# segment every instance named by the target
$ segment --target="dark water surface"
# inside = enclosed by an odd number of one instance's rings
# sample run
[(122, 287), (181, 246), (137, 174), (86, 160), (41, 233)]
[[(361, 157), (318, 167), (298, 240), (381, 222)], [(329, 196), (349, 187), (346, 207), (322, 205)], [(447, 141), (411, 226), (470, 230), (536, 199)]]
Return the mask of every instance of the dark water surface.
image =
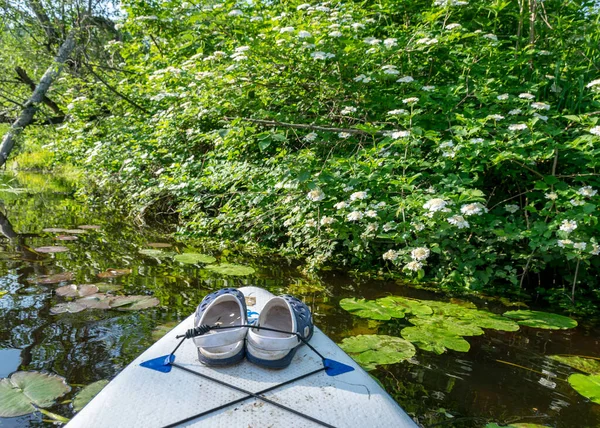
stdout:
[[(285, 262), (239, 254), (224, 247), (218, 251), (189, 246), (173, 239), (164, 231), (135, 227), (132, 220), (101, 205), (91, 206), (76, 199), (68, 182), (48, 176), (22, 173), (0, 176), (0, 293), (7, 291), (0, 299), (0, 377), (6, 377), (16, 370), (46, 371), (64, 376), (73, 390), (49, 410), (67, 417), (74, 415), (69, 401), (82, 385), (114, 376), (154, 341), (153, 331), (157, 326), (185, 319), (208, 292), (226, 286), (258, 285), (277, 293), (287, 292), (303, 298), (313, 311), (317, 325), (336, 342), (353, 335), (383, 333), (397, 336), (408, 323), (403, 320), (381, 323), (355, 317), (339, 307), (339, 300), (346, 297), (376, 298), (391, 294), (435, 300), (449, 300), (443, 296), (386, 282), (356, 280), (339, 273), (327, 273), (319, 280), (303, 278), (294, 267)], [(466, 338), (472, 346), (468, 353), (449, 352), (440, 356), (420, 349), (411, 361), (383, 367), (372, 372), (405, 410), (424, 426), (482, 427), (489, 422), (526, 422), (558, 427), (600, 427), (600, 405), (592, 403), (576, 393), (565, 380), (573, 370), (545, 357), (556, 353), (600, 357), (600, 329), (580, 323), (580, 328), (564, 331), (537, 330), (525, 327), (514, 333), (487, 331), (484, 336)], [(52, 315), (49, 308), (66, 300), (52, 293), (60, 285), (107, 282), (122, 285), (122, 293), (152, 295), (160, 299), (160, 307), (135, 312), (88, 310), (73, 314)], [(214, 255), (218, 260), (254, 266), (257, 274), (247, 277), (226, 277), (195, 266), (183, 265), (170, 259), (159, 260), (138, 253), (153, 241), (173, 243), (172, 251), (194, 250)], [(81, 225), (99, 225), (102, 229), (78, 234), (78, 240), (58, 242), (55, 233), (43, 233), (42, 229), (52, 227), (71, 229)], [(37, 413), (16, 418), (0, 418), (0, 427), (44, 426), (46, 417)], [(52, 285), (36, 285), (36, 276), (72, 272), (74, 280)], [(97, 274), (110, 268), (131, 269), (131, 274), (112, 279), (99, 279)], [(54, 254), (38, 254), (31, 249), (50, 245), (65, 245), (70, 252)], [(508, 310), (502, 304), (481, 300), (474, 303), (497, 312)]]

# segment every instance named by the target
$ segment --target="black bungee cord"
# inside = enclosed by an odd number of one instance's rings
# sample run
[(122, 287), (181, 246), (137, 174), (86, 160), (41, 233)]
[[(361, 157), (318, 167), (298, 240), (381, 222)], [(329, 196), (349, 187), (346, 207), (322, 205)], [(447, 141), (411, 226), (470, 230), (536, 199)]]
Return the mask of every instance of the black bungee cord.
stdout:
[[(225, 326), (215, 326), (203, 325), (187, 330), (185, 334), (176, 336), (180, 341), (166, 359), (165, 364), (214, 382), (247, 395), (237, 399), (162, 427), (167, 428), (175, 427), (223, 409), (251, 398), (255, 398), (272, 405), (304, 418), (324, 427), (335, 428), (334, 426), (315, 418), (264, 397), (261, 395), (266, 393), (321, 372), (327, 370), (326, 358), (319, 352), (303, 337), (297, 332), (292, 332), (260, 326), (244, 324), (245, 325)], [(253, 328), (293, 335), (294, 335), (322, 359), (323, 367), (284, 382), (254, 393), (201, 373), (195, 371), (174, 362), (174, 354), (179, 348), (185, 340), (205, 334), (213, 330), (230, 329), (233, 328)]]

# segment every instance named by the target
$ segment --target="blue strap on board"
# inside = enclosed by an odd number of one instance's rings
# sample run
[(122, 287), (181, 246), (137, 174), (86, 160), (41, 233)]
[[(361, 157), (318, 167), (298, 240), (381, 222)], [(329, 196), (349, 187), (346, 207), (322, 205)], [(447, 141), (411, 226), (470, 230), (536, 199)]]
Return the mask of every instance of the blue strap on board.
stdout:
[(169, 373), (172, 369), (172, 364), (175, 360), (175, 355), (170, 354), (164, 356), (158, 357), (141, 363), (140, 366), (147, 368), (164, 373)]
[(354, 368), (350, 366), (331, 359), (323, 359), (323, 363), (325, 367), (325, 371), (327, 375), (331, 376), (335, 376), (343, 374), (355, 370)]

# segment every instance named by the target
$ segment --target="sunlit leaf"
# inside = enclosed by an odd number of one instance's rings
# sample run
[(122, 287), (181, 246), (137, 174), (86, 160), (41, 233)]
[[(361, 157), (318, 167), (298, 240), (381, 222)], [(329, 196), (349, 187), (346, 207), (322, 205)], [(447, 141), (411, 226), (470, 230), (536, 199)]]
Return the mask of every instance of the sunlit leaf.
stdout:
[(568, 378), (569, 384), (580, 394), (595, 403), (600, 404), (600, 374), (593, 375), (573, 374)]
[(253, 274), (255, 271), (252, 267), (234, 264), (224, 263), (217, 265), (209, 265), (204, 268), (223, 275), (238, 276), (244, 276)]
[(377, 365), (394, 364), (412, 358), (416, 352), (414, 346), (409, 342), (403, 339), (396, 337), (384, 335), (361, 335), (343, 339), (340, 347), (352, 357), (356, 361), (367, 370), (373, 370)]
[(55, 239), (61, 241), (74, 241), (78, 240), (78, 237), (70, 235), (59, 235), (54, 238)]
[(158, 299), (154, 297), (150, 296), (141, 295), (139, 296), (119, 296), (113, 297), (110, 301), (110, 306), (111, 308), (123, 311), (129, 311), (140, 310), (156, 306), (160, 303)]
[(470, 344), (460, 336), (454, 334), (443, 328), (439, 328), (429, 325), (424, 326), (410, 327), (404, 328), (401, 332), (402, 337), (424, 350), (434, 352), (438, 354), (442, 354), (448, 349), (454, 350), (460, 352), (468, 352), (470, 348)]
[(66, 252), (70, 251), (69, 248), (62, 246), (46, 246), (42, 247), (38, 247), (34, 249), (36, 252), (43, 253), (55, 253)]
[(36, 410), (35, 406), (44, 407), (48, 407), (52, 405), (56, 399), (62, 396), (71, 390), (64, 378), (56, 375), (34, 372), (17, 372), (13, 374), (8, 378), (0, 379), (0, 417), (14, 417), (35, 412)]
[(86, 386), (80, 391), (76, 395), (73, 401), (73, 411), (78, 412), (94, 398), (109, 382), (108, 380), (100, 380)]
[(179, 262), (186, 264), (195, 264), (199, 263), (208, 264), (213, 263), (217, 260), (215, 257), (208, 255), (196, 253), (185, 253), (174, 256), (174, 259)]
[(591, 358), (587, 358), (578, 356), (570, 356), (552, 355), (547, 357), (548, 358), (569, 366), (573, 368), (589, 374), (600, 374), (600, 360), (595, 359)]
[(50, 313), (55, 315), (65, 313), (75, 313), (80, 312), (86, 309), (86, 306), (76, 302), (69, 302), (65, 303), (61, 303), (54, 306), (50, 309)]
[(518, 324), (535, 328), (548, 329), (567, 329), (574, 328), (578, 325), (577, 321), (565, 316), (540, 311), (520, 310), (515, 311), (509, 311), (504, 313), (502, 316), (514, 319)]
[(57, 288), (55, 291), (58, 296), (69, 297), (83, 297), (91, 295), (97, 293), (98, 289), (95, 285), (91, 284), (76, 285), (72, 284), (73, 285), (69, 285)]
[(440, 315), (435, 315), (425, 318), (411, 318), (409, 321), (413, 324), (422, 328), (429, 329), (443, 330), (458, 336), (476, 336), (485, 334), (483, 330), (472, 322), (452, 317), (447, 317)]

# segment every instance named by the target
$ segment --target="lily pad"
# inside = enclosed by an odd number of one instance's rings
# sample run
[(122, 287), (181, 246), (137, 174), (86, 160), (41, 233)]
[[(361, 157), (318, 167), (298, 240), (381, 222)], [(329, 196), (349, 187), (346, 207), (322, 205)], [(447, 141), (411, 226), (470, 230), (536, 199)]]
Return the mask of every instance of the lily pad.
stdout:
[(569, 366), (577, 370), (590, 374), (600, 374), (600, 360), (595, 359), (591, 358), (587, 358), (576, 356), (570, 356), (552, 355), (547, 357), (561, 363)]
[(62, 246), (45, 246), (43, 247), (38, 247), (34, 249), (36, 252), (43, 253), (53, 253), (68, 252), (69, 248)]
[(140, 249), (138, 252), (141, 254), (151, 257), (159, 257), (164, 256), (165, 252), (161, 250), (157, 249)]
[(42, 230), (42, 231), (46, 233), (65, 233), (67, 229), (61, 228), (46, 228)]
[(86, 309), (86, 306), (76, 302), (68, 302), (64, 303), (61, 303), (52, 307), (50, 310), (50, 313), (55, 315), (65, 313), (75, 313), (80, 312)]
[(77, 300), (76, 303), (83, 306), (87, 309), (99, 309), (104, 310), (111, 309), (111, 302), (114, 296), (110, 296), (102, 293), (97, 293)]
[(208, 255), (196, 253), (185, 253), (174, 256), (174, 259), (182, 263), (187, 264), (195, 264), (199, 263), (208, 264), (213, 263), (217, 260), (215, 257)]
[(565, 316), (540, 311), (522, 310), (515, 311), (509, 311), (504, 313), (503, 316), (515, 320), (518, 324), (535, 328), (556, 330), (561, 329), (568, 329), (576, 327), (578, 325), (577, 321)]
[(66, 229), (65, 228), (64, 233), (71, 234), (82, 234), (86, 233), (86, 230), (80, 229)]
[(101, 380), (85, 386), (81, 391), (79, 391), (76, 395), (73, 401), (73, 408), (75, 412), (79, 411), (93, 399), (109, 382), (108, 380)]
[(140, 310), (152, 307), (159, 305), (160, 301), (156, 298), (151, 296), (140, 295), (138, 296), (118, 296), (111, 299), (110, 303), (111, 309), (116, 309), (122, 311), (127, 311)]
[(412, 324), (428, 329), (435, 329), (444, 330), (458, 336), (477, 336), (485, 334), (481, 328), (467, 320), (463, 320), (458, 318), (446, 317), (439, 315), (435, 315), (425, 318), (412, 318), (409, 320)]
[(156, 341), (163, 337), (165, 335), (180, 323), (177, 321), (171, 321), (164, 324), (156, 326), (152, 332), (152, 338)]
[(224, 263), (217, 265), (209, 265), (204, 268), (223, 275), (240, 276), (252, 275), (255, 271), (252, 267), (234, 264)]
[(434, 352), (437, 354), (442, 354), (448, 349), (454, 350), (460, 352), (468, 352), (470, 348), (470, 344), (463, 338), (443, 328), (437, 328), (434, 326), (427, 325), (415, 327), (406, 327), (401, 332), (402, 337), (424, 350)]
[(33, 282), (40, 284), (56, 284), (58, 283), (72, 280), (74, 276), (72, 272), (63, 272), (63, 273), (48, 275), (42, 275), (37, 277), (33, 279)]
[(123, 286), (119, 284), (101, 283), (98, 283), (94, 284), (98, 289), (99, 292), (105, 293), (109, 292), (114, 292), (122, 289), (124, 287)]
[(77, 285), (73, 284), (57, 288), (55, 291), (58, 296), (67, 297), (83, 297), (88, 296), (94, 294), (98, 292), (98, 288), (93, 284), (89, 284)]
[(168, 248), (172, 247), (172, 244), (166, 243), (161, 243), (155, 242), (157, 243), (151, 243), (145, 244), (148, 246), (154, 248)]
[(359, 317), (377, 320), (389, 320), (392, 318), (404, 318), (406, 313), (402, 308), (386, 307), (379, 304), (375, 301), (362, 299), (348, 298), (340, 300), (340, 306), (347, 311)]
[(572, 374), (568, 379), (569, 384), (580, 394), (595, 403), (600, 404), (600, 374), (592, 375)]
[(356, 361), (367, 370), (373, 370), (377, 365), (394, 364), (412, 358), (416, 352), (415, 347), (409, 342), (403, 339), (396, 337), (384, 335), (360, 335), (344, 339), (339, 346), (352, 357)]
[(113, 278), (122, 276), (130, 274), (133, 271), (130, 269), (118, 269), (110, 268), (103, 272), (97, 274), (98, 277), (103, 278)]
[(56, 399), (69, 392), (71, 389), (66, 383), (65, 379), (59, 376), (31, 371), (29, 372), (16, 372), (9, 378), (0, 379), (0, 417), (14, 417), (36, 412), (36, 407), (48, 407), (52, 405)]
[(61, 241), (73, 241), (78, 240), (78, 237), (70, 235), (59, 235), (54, 238), (55, 239)]
[(433, 313), (432, 308), (428, 306), (422, 302), (418, 300), (412, 299), (396, 296), (390, 296), (382, 298), (376, 300), (377, 303), (386, 308), (395, 310), (396, 311), (402, 311), (408, 314), (408, 313), (416, 315), (429, 315)]
[(78, 226), (79, 229), (88, 230), (100, 230), (101, 228), (101, 226), (95, 225), (82, 225)]

